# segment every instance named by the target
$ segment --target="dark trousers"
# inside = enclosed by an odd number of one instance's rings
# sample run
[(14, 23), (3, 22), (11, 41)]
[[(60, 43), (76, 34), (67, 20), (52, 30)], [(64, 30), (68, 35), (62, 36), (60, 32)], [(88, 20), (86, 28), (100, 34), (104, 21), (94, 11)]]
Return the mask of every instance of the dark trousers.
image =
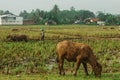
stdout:
[(41, 36), (41, 40), (44, 41), (44, 36)]

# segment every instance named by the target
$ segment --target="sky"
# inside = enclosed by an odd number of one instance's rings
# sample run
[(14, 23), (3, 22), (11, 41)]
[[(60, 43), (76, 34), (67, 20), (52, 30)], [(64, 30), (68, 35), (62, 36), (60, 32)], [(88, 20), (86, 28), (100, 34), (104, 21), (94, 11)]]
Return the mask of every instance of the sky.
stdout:
[(89, 10), (95, 13), (98, 11), (102, 11), (106, 13), (116, 14), (120, 14), (120, 0), (0, 0), (0, 10), (4, 10), (2, 11), (8, 10), (13, 13), (17, 15), (19, 15), (19, 14), (21, 11), (26, 10), (27, 12), (31, 12), (34, 8), (34, 10), (38, 8), (38, 9), (42, 10), (47, 11), (51, 10), (55, 4), (58, 5), (59, 9), (62, 10), (71, 10), (69, 9), (73, 6), (76, 10)]

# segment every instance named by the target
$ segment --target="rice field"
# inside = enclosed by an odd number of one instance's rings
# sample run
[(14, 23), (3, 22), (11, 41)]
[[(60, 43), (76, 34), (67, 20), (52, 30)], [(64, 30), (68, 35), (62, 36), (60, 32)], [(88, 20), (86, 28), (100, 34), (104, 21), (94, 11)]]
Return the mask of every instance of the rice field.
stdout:
[[(80, 68), (78, 72), (79, 73), (77, 77), (76, 78), (72, 76), (72, 73), (70, 73), (70, 70), (75, 67), (72, 67), (72, 63), (67, 63), (69, 62), (65, 61), (65, 68), (67, 73), (66, 76), (59, 76), (58, 72), (57, 63), (53, 62), (51, 62), (52, 58), (54, 61), (56, 57), (55, 52), (56, 54), (56, 44), (60, 41), (64, 40), (68, 40), (78, 42), (86, 43), (90, 45), (94, 52), (97, 57), (98, 61), (102, 64), (103, 69), (102, 74), (102, 80), (120, 80), (119, 73), (120, 75), (120, 31), (118, 30), (118, 26), (98, 26), (78, 25), (53, 25), (49, 26), (41, 25), (32, 25), (28, 26), (24, 25), (26, 26), (0, 26), (0, 62), (1, 60), (0, 67), (0, 79), (3, 80), (53, 80), (67, 80), (65, 79), (72, 80), (77, 80), (79, 79), (84, 80), (88, 79), (95, 80), (99, 80), (98, 78), (94, 78), (94, 76), (91, 72), (91, 68), (89, 68), (89, 70), (90, 76), (86, 77), (83, 70), (82, 65)], [(19, 34), (23, 34), (28, 36), (28, 40), (27, 42), (21, 41), (19, 42), (7, 41), (6, 36), (12, 34), (10, 35)], [(45, 41), (41, 41), (40, 38), (40, 28), (44, 28), (45, 30)], [(69, 70), (66, 69), (68, 68)]]

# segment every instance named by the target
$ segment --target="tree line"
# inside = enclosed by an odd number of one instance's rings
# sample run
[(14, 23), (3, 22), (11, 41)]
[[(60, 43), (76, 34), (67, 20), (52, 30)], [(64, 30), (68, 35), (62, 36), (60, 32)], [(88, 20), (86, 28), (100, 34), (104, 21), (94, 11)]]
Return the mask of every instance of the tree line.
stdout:
[[(34, 20), (35, 22), (35, 24), (45, 24), (45, 22), (49, 22), (48, 21), (52, 23), (55, 22), (53, 23), (60, 24), (72, 24), (76, 22), (74, 21), (78, 21), (77, 23), (81, 24), (85, 24), (85, 20), (89, 18), (97, 18), (100, 20), (98, 21), (103, 21), (108, 25), (119, 25), (120, 23), (120, 14), (116, 15), (111, 14), (109, 13), (105, 13), (101, 11), (98, 11), (97, 14), (93, 13), (92, 11), (86, 10), (75, 10), (75, 8), (73, 7), (70, 8), (70, 10), (60, 10), (58, 6), (57, 5), (53, 5), (55, 6), (49, 11), (46, 11), (38, 9), (32, 10), (31, 12), (27, 12), (26, 10), (20, 12), (19, 16), (23, 17), (25, 21), (26, 20)], [(5, 14), (14, 14), (8, 11), (8, 10), (6, 11), (0, 10), (0, 15)]]

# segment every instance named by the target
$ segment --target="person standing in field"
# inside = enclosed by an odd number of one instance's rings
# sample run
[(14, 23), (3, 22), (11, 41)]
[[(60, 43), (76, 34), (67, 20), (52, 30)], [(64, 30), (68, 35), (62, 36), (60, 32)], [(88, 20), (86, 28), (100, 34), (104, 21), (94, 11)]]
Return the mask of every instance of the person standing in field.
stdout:
[(41, 28), (41, 40), (44, 41), (44, 28)]

